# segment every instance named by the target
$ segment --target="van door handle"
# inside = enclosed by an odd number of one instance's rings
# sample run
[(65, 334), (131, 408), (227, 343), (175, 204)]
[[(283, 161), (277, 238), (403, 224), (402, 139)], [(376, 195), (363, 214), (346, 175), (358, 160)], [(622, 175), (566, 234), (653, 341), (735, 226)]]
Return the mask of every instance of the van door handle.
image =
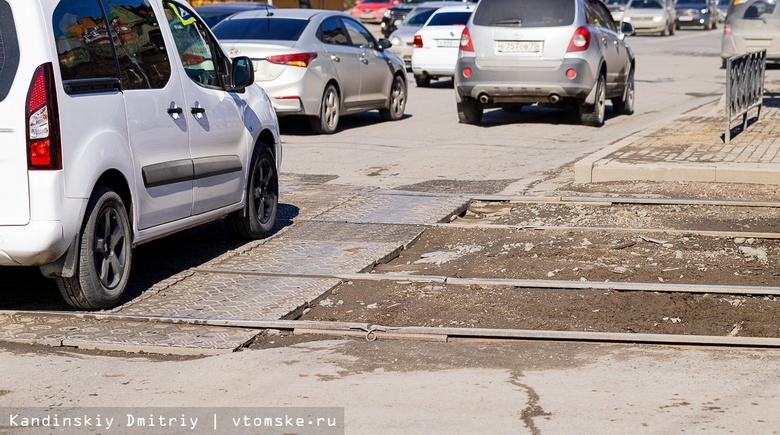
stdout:
[(181, 107), (177, 107), (172, 105), (173, 106), (167, 109), (167, 113), (173, 117), (171, 118), (177, 119), (183, 114), (183, 110)]
[(202, 118), (206, 111), (206, 109), (202, 107), (198, 106), (191, 108), (191, 113), (197, 118)]

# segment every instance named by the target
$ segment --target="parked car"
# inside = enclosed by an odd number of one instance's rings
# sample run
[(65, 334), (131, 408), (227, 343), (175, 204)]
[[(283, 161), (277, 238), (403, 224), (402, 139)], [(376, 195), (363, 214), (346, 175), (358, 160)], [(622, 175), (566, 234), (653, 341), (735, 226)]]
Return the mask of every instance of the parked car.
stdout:
[(389, 50), (390, 42), (385, 39), (376, 40), (360, 22), (343, 12), (311, 9), (276, 9), (272, 15), (256, 11), (249, 11), (236, 14), (224, 20), (212, 30), (231, 55), (245, 55), (251, 58), (255, 68), (255, 79), (272, 98), (272, 102), (278, 116), (302, 115), (308, 117), (313, 130), (318, 133), (331, 134), (335, 132), (341, 115), (378, 109), (383, 120), (399, 120), (404, 114), (407, 95), (406, 71), (403, 62)]
[(194, 9), (197, 13), (206, 23), (211, 29), (222, 20), (233, 14), (249, 10), (261, 10), (266, 11), (276, 9), (275, 7), (266, 3), (254, 2), (232, 2), (228, 3), (215, 3), (205, 4)]
[[(462, 5), (465, 3), (458, 1), (429, 1), (421, 4), (413, 9), (404, 20), (397, 30), (392, 33), (390, 37), (391, 46), (390, 50), (397, 54), (405, 63), (411, 69), (411, 58), (413, 49), (414, 35), (425, 23), (436, 10), (445, 6), (451, 6)], [(476, 3), (468, 3), (473, 6)]]
[(578, 110), (582, 124), (600, 127), (604, 122), (606, 101), (611, 100), (614, 112), (620, 114), (632, 114), (634, 105), (634, 83), (635, 63), (634, 54), (623, 38), (634, 30), (630, 23), (624, 23), (619, 30), (605, 5), (600, 0), (480, 0), (462, 34), (454, 82), (458, 116), (461, 123), (479, 124), (485, 108), (499, 107), (505, 110), (513, 110), (525, 104), (537, 104)]
[(726, 19), (729, 6), (732, 1), (733, 0), (718, 0), (717, 6), (718, 10), (718, 14), (719, 22), (721, 23), (725, 22), (725, 18)]
[(614, 21), (617, 23), (621, 22), (628, 2), (628, 0), (604, 0), (605, 4), (608, 8), (612, 16)]
[(435, 11), (420, 30), (414, 35), (411, 65), (417, 86), (426, 87), (430, 85), (431, 80), (437, 80), (442, 77), (453, 77), (457, 60), (461, 34), (475, 6), (467, 5), (443, 7)]
[(355, 18), (366, 23), (381, 23), (384, 13), (391, 7), (397, 5), (400, 0), (359, 0), (349, 12)]
[(676, 14), (676, 30), (685, 27), (699, 27), (708, 30), (716, 29), (718, 22), (718, 9), (715, 0), (680, 0), (675, 4)]
[(384, 13), (380, 25), (380, 30), (383, 36), (387, 38), (398, 28), (409, 13), (418, 5), (429, 0), (403, 0), (399, 3), (389, 8)]
[(112, 0), (111, 9), (104, 9), (101, 2), (77, 0), (0, 0), (0, 211), (0, 266), (38, 266), (44, 275), (54, 279), (66, 302), (79, 309), (102, 309), (118, 304), (126, 288), (132, 265), (132, 247), (225, 216), (230, 231), (239, 237), (262, 238), (270, 232), (276, 219), (279, 186), (278, 171), (282, 155), (277, 119), (267, 95), (254, 82), (250, 58), (227, 56), (205, 24), (186, 3), (179, 0)]
[(673, 5), (673, 0), (630, 0), (627, 5), (622, 17), (622, 22), (629, 22), (634, 26), (636, 34), (643, 33), (657, 33), (662, 36), (666, 36), (673, 35), (675, 30), (675, 11)]
[(780, 61), (780, 8), (775, 0), (740, 0), (739, 2), (735, 1), (729, 8), (727, 18), (724, 24), (721, 48), (721, 56), (724, 68), (728, 58), (739, 54), (767, 49), (767, 61)]

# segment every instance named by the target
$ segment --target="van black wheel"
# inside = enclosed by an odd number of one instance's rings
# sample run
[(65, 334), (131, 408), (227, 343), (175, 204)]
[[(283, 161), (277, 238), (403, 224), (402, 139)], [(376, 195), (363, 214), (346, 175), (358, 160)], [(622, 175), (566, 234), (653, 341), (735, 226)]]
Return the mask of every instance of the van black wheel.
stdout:
[(120, 196), (110, 188), (100, 186), (96, 189), (88, 203), (85, 222), (82, 227), (78, 249), (77, 271), (72, 278), (56, 278), (57, 285), (66, 302), (76, 308), (89, 310), (109, 308), (118, 303), (128, 283), (132, 256), (132, 240), (131, 229), (126, 208)]
[(322, 134), (334, 134), (338, 125), (340, 113), (340, 97), (334, 85), (328, 84), (324, 91), (320, 107), (319, 115), (310, 118), (310, 126), (315, 133)]
[(258, 239), (267, 236), (273, 228), (278, 210), (279, 184), (275, 158), (267, 146), (263, 147), (253, 155), (247, 187), (246, 198), (247, 203), (244, 213), (238, 213), (228, 216), (226, 222), (228, 230), (235, 236), (248, 239)]
[(600, 127), (604, 124), (606, 95), (605, 90), (605, 79), (603, 74), (600, 74), (596, 84), (596, 93), (594, 105), (585, 103), (581, 104), (579, 109), (580, 113), (580, 118), (583, 125), (596, 127)]
[(483, 114), (483, 110), (474, 99), (464, 97), (462, 102), (457, 102), (457, 110), (460, 123), (471, 124), (480, 124)]
[(634, 99), (635, 95), (634, 80), (634, 72), (632, 68), (629, 72), (622, 97), (614, 98), (611, 100), (615, 113), (622, 115), (632, 115), (634, 112)]
[(388, 98), (387, 107), (379, 110), (380, 116), (384, 121), (395, 121), (400, 119), (403, 117), (407, 100), (407, 88), (406, 83), (400, 75), (394, 76), (390, 94)]

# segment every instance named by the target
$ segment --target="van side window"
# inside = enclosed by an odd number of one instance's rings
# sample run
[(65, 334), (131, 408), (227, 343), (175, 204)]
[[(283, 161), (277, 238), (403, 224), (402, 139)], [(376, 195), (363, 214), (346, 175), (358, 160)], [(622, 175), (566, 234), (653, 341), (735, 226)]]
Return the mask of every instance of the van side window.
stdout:
[(109, 1), (103, 0), (120, 68), (120, 77), (124, 89), (136, 89), (163, 88), (170, 79), (170, 64), (156, 16), (148, 0), (113, 0)]
[(19, 63), (20, 57), (20, 53), (14, 20), (9, 4), (5, 0), (0, 0), (0, 103), (4, 100), (8, 94), (13, 83)]
[(743, 18), (748, 19), (758, 19), (764, 15), (772, 15), (774, 11), (776, 6), (774, 1), (756, 1), (748, 7), (745, 11)]
[(221, 88), (219, 75), (220, 58), (214, 55), (215, 51), (204, 23), (198, 20), (185, 8), (172, 2), (164, 2), (166, 17), (173, 35), (180, 60), (188, 77), (199, 85), (211, 88)]
[(170, 78), (170, 66), (155, 15), (147, 0), (62, 0), (53, 13), (53, 28), (63, 82), (91, 79), (117, 79), (124, 90), (137, 89), (163, 88)]
[(53, 13), (53, 28), (62, 78), (64, 82), (71, 80), (109, 78), (118, 78), (118, 68), (108, 30), (108, 25), (105, 20), (98, 0), (62, 0)]

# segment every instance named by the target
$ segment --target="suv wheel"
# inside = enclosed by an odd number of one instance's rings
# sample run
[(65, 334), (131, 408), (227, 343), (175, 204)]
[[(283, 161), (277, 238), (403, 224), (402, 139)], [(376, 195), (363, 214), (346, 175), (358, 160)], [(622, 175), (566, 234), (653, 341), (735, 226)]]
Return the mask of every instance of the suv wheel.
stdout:
[(403, 117), (405, 110), (407, 94), (406, 89), (406, 83), (400, 75), (396, 75), (393, 79), (393, 83), (391, 88), (391, 92), (388, 99), (388, 107), (379, 110), (380, 116), (384, 121), (395, 121), (400, 119)]
[(269, 148), (261, 144), (261, 149), (253, 155), (246, 195), (247, 205), (245, 213), (229, 215), (226, 221), (227, 227), (231, 234), (238, 237), (248, 239), (258, 239), (266, 236), (273, 228), (276, 218), (278, 207), (278, 176), (274, 157)]
[(331, 134), (335, 133), (338, 124), (340, 111), (340, 102), (339, 95), (334, 85), (328, 84), (323, 94), (319, 115), (314, 117), (310, 118), (310, 124), (313, 131), (320, 134)]
[(634, 99), (635, 95), (634, 80), (634, 71), (633, 67), (629, 72), (622, 97), (612, 99), (611, 101), (615, 112), (622, 115), (632, 115), (634, 112)]
[(91, 310), (111, 307), (118, 302), (126, 287), (130, 270), (132, 253), (131, 231), (127, 211), (121, 198), (115, 191), (100, 185), (90, 199), (87, 208), (86, 219), (81, 231), (79, 244), (72, 249), (78, 249), (77, 273), (71, 278), (56, 278), (57, 285), (65, 301), (75, 308)]
[(579, 107), (581, 123), (587, 126), (600, 127), (604, 124), (606, 95), (605, 90), (605, 79), (603, 74), (600, 74), (596, 84), (596, 92), (595, 103), (593, 104), (582, 103)]
[(479, 124), (483, 115), (483, 110), (474, 99), (464, 97), (462, 102), (457, 102), (457, 110), (460, 123), (471, 124)]

